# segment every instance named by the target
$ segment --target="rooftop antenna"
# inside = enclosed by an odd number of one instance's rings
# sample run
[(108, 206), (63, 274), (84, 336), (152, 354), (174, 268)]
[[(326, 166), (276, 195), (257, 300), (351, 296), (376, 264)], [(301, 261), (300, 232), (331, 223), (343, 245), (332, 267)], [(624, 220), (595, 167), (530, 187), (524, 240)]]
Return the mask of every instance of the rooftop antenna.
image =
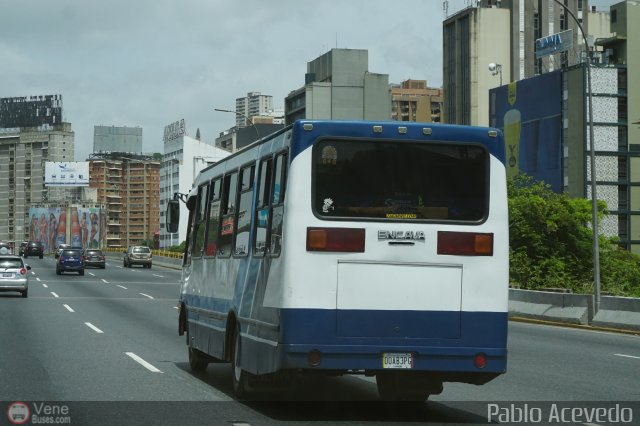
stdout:
[(443, 2), (443, 6), (444, 16), (446, 19), (448, 16), (448, 0), (444, 0)]

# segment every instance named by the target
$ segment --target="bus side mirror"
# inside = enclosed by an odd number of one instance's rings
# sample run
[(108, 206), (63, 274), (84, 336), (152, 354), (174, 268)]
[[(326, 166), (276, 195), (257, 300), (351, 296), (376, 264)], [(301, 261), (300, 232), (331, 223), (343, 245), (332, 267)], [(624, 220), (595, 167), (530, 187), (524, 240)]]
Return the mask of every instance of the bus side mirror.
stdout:
[(167, 222), (165, 223), (167, 232), (172, 233), (177, 233), (178, 231), (179, 220), (180, 212), (180, 206), (178, 200), (169, 200), (168, 203), (165, 217)]

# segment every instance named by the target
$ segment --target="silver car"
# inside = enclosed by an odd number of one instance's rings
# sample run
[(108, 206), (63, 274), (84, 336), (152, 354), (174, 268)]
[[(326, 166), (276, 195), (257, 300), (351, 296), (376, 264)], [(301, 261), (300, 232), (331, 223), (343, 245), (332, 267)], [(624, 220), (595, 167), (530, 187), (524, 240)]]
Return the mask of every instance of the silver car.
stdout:
[(4, 254), (6, 255), (0, 255), (0, 291), (13, 291), (20, 292), (23, 298), (28, 297), (29, 271), (31, 267), (25, 264), (23, 260), (20, 256)]

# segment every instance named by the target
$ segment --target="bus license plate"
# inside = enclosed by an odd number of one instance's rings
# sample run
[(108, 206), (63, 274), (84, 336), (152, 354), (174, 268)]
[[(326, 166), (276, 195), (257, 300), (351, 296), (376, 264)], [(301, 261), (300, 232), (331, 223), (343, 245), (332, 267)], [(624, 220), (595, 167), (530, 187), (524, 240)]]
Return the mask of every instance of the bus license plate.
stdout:
[(413, 353), (382, 353), (382, 367), (390, 369), (409, 369), (413, 368)]

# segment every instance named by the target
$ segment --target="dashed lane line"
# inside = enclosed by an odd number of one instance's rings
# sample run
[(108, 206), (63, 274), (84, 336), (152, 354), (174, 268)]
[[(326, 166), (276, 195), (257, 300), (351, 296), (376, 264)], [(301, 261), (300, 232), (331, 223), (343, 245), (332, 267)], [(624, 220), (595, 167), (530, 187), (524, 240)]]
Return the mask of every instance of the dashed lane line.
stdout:
[(69, 305), (65, 304), (63, 306), (70, 312), (72, 313), (75, 312)]
[(134, 353), (130, 352), (125, 352), (125, 354), (143, 366), (150, 371), (156, 373), (163, 373), (162, 371), (158, 369), (154, 366), (140, 357)]
[(101, 334), (104, 333), (104, 332), (89, 322), (85, 322), (85, 326), (86, 325), (97, 333)]

